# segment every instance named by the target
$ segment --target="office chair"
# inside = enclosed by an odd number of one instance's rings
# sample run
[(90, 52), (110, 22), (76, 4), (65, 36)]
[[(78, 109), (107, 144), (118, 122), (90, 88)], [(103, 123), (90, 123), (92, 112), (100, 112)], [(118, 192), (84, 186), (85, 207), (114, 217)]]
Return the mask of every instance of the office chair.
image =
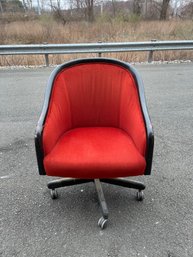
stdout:
[(142, 80), (136, 70), (129, 64), (115, 59), (99, 58), (92, 58), (88, 59), (80, 59), (71, 61), (58, 66), (51, 74), (47, 85), (42, 113), (39, 119), (35, 135), (35, 143), (38, 166), (40, 175), (54, 176), (64, 178), (47, 183), (53, 200), (58, 196), (56, 188), (91, 182), (95, 184), (102, 212), (102, 216), (97, 223), (102, 230), (106, 226), (108, 218), (108, 210), (101, 185), (101, 182), (137, 189), (137, 200), (142, 201), (144, 197), (144, 193), (145, 185), (140, 182), (130, 181), (123, 177), (146, 175), (150, 175), (151, 171), (153, 153), (154, 137), (153, 132), (146, 105)]

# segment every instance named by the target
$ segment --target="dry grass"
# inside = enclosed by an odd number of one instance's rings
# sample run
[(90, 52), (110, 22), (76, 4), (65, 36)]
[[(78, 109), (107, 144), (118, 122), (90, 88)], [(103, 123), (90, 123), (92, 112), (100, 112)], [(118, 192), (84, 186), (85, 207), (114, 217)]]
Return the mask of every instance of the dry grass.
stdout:
[[(108, 42), (147, 41), (152, 39), (163, 40), (193, 40), (193, 21), (188, 21), (174, 20), (162, 22), (158, 21), (137, 21), (129, 22), (117, 21), (105, 22), (99, 21), (92, 24), (84, 22), (76, 22), (67, 23), (65, 26), (56, 22), (50, 17), (45, 18), (41, 20), (23, 21), (14, 22), (7, 24), (0, 24), (0, 44), (25, 44), (50, 43), (78, 43), (99, 42), (97, 41)], [(44, 56), (0, 56), (0, 65), (40, 65), (45, 63)], [(168, 51), (166, 52), (156, 52), (154, 55), (154, 60), (185, 60), (183, 59), (193, 60), (193, 51)], [(131, 62), (141, 62), (147, 60), (147, 53), (132, 52), (134, 53), (124, 53), (108, 54), (107, 56), (118, 58)], [(81, 55), (55, 55), (57, 56), (49, 56), (50, 62), (52, 64), (58, 64), (67, 60), (80, 57)], [(83, 56), (89, 56), (87, 55), (82, 55)], [(93, 54), (92, 56), (97, 56)]]

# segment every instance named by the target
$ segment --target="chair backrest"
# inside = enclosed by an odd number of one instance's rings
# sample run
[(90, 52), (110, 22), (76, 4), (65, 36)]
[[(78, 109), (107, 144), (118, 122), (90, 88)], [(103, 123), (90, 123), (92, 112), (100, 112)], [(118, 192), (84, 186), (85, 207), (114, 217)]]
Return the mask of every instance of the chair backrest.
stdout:
[(133, 137), (136, 144), (141, 153), (145, 156), (146, 134), (144, 121), (139, 98), (138, 88), (136, 84), (136, 81), (131, 71), (125, 67), (115, 62), (101, 60), (97, 59), (96, 61), (75, 62), (74, 64), (61, 68), (54, 78), (52, 83), (52, 87), (46, 119), (44, 123), (44, 131), (43, 135), (44, 147), (44, 152), (49, 152), (58, 137), (67, 130), (78, 127), (99, 126), (108, 126), (121, 128)]

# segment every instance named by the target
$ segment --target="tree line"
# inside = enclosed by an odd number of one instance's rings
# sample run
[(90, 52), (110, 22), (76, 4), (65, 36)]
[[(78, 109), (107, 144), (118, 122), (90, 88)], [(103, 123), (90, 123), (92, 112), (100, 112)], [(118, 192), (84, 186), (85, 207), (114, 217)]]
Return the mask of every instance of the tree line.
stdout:
[(8, 12), (34, 12), (39, 14), (52, 12), (58, 19), (62, 19), (65, 24), (66, 19), (71, 20), (75, 19), (78, 20), (84, 20), (92, 22), (96, 19), (96, 17), (105, 15), (107, 16), (116, 17), (117, 15), (121, 15), (124, 17), (131, 15), (134, 15), (143, 19), (156, 19), (165, 20), (170, 17), (175, 16), (181, 17), (182, 15), (186, 16), (193, 17), (193, 0), (186, 0), (186, 4), (183, 5), (181, 0), (130, 0), (126, 1), (106, 0), (35, 0), (0, 0), (0, 13), (2, 14)]

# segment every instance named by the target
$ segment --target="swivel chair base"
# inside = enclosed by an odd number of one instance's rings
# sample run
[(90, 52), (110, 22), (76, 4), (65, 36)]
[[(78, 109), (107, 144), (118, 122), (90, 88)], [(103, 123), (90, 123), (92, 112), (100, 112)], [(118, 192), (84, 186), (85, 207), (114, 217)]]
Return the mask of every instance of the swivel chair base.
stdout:
[(52, 181), (47, 184), (49, 185), (47, 185), (50, 190), (51, 196), (52, 199), (56, 199), (58, 196), (58, 192), (57, 194), (56, 188), (75, 185), (80, 184), (91, 182), (94, 182), (95, 184), (96, 189), (101, 209), (102, 213), (102, 217), (100, 218), (98, 222), (98, 226), (102, 229), (103, 229), (107, 226), (108, 216), (109, 213), (108, 210), (101, 184), (100, 182), (102, 182), (120, 186), (130, 188), (136, 189), (138, 190), (137, 195), (137, 199), (138, 201), (142, 201), (144, 199), (144, 195), (143, 190), (145, 189), (145, 185), (143, 183), (120, 178), (110, 179), (82, 179), (64, 178), (66, 179), (61, 179)]

